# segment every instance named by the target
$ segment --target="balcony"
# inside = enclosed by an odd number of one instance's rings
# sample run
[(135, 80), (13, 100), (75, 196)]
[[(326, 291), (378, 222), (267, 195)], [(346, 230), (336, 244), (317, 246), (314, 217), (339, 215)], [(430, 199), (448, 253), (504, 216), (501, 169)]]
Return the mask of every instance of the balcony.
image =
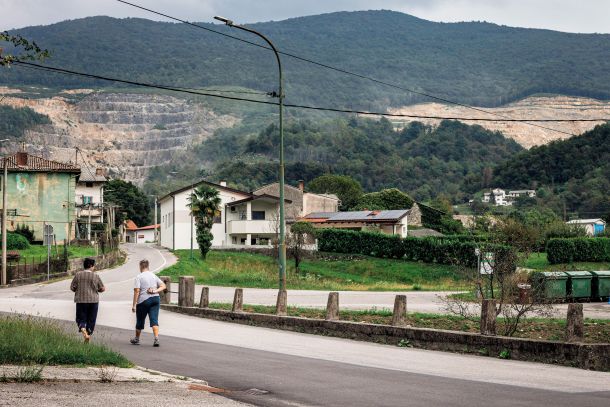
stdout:
[(233, 220), (228, 222), (227, 229), (228, 234), (272, 234), (276, 233), (275, 221), (265, 220)]

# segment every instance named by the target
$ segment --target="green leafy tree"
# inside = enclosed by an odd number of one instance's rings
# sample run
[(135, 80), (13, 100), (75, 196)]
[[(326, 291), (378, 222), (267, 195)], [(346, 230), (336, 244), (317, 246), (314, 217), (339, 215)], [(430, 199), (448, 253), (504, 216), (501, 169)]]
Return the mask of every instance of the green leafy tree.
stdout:
[(41, 49), (34, 41), (30, 41), (19, 35), (11, 35), (5, 31), (0, 33), (0, 42), (6, 42), (10, 43), (14, 51), (18, 51), (21, 47), (24, 51), (16, 54), (4, 54), (2, 49), (0, 46), (0, 66), (7, 66), (14, 62), (43, 60), (51, 55), (47, 49)]
[(211, 230), (214, 223), (214, 219), (217, 215), (220, 207), (221, 201), (218, 190), (206, 185), (202, 185), (195, 189), (189, 199), (188, 206), (192, 213), (196, 223), (196, 238), (202, 257), (205, 259), (211, 247), (213, 238)]
[(142, 190), (132, 183), (118, 179), (109, 181), (106, 185), (104, 195), (104, 201), (108, 203), (112, 203), (119, 206), (116, 215), (116, 223), (115, 228), (128, 219), (132, 220), (139, 226), (149, 225), (152, 221), (151, 210), (151, 203), (150, 199)]
[(324, 193), (337, 195), (341, 202), (340, 209), (343, 210), (349, 210), (356, 205), (363, 192), (362, 187), (359, 182), (349, 176), (329, 174), (325, 174), (312, 180), (308, 185), (308, 190), (315, 193)]
[(412, 207), (415, 201), (408, 195), (396, 188), (391, 188), (389, 189), (385, 189), (378, 192), (374, 192), (362, 195), (355, 207), (356, 210), (389, 210), (408, 209)]

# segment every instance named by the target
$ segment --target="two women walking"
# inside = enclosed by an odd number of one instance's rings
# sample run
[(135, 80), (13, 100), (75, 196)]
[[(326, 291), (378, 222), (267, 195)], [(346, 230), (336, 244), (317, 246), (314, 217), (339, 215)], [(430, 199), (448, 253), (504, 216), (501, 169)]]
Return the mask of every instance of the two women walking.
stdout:
[[(154, 335), (153, 346), (159, 347), (159, 325), (158, 318), (160, 306), (160, 300), (159, 293), (166, 289), (166, 285), (153, 273), (149, 269), (149, 263), (147, 259), (139, 262), (140, 274), (135, 278), (133, 296), (132, 310), (136, 315), (135, 337), (129, 341), (135, 345), (139, 345), (141, 332), (144, 328), (147, 316)], [(71, 283), (70, 288), (74, 293), (74, 301), (76, 305), (76, 322), (85, 342), (88, 343), (94, 331), (99, 307), (99, 293), (104, 292), (106, 289), (100, 277), (95, 271), (95, 260), (87, 257), (84, 261), (84, 270), (77, 272)]]

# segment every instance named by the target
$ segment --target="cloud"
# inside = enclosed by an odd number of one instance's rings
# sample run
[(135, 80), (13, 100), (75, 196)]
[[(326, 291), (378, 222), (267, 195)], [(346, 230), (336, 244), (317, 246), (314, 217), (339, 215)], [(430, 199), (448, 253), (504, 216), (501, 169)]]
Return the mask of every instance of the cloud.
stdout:
[[(610, 1), (602, 0), (573, 1), (569, 0), (345, 0), (130, 0), (150, 8), (192, 21), (212, 21), (213, 15), (223, 15), (243, 23), (285, 19), (293, 17), (347, 10), (389, 9), (408, 13), (427, 20), (448, 22), (465, 21), (486, 21), (513, 26), (549, 29), (572, 32), (610, 32), (607, 18), (610, 13)], [(158, 20), (162, 18), (120, 3), (114, 0), (0, 0), (0, 30), (52, 23), (64, 20), (97, 15), (106, 15), (116, 17), (139, 17)]]

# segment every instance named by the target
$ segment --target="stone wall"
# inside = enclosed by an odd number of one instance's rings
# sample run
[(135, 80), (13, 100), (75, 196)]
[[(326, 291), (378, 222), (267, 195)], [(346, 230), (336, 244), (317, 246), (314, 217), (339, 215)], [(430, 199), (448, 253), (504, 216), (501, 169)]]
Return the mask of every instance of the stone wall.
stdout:
[(422, 226), (422, 214), (419, 205), (416, 203), (414, 203), (407, 216), (408, 226)]
[(161, 305), (164, 310), (223, 321), (298, 332), (395, 345), (402, 343), (413, 347), (497, 357), (502, 353), (510, 355), (511, 359), (566, 365), (591, 370), (610, 371), (610, 344), (591, 344), (536, 340), (498, 336), (487, 336), (474, 333), (371, 324), (342, 321), (332, 321), (293, 317), (283, 317), (267, 314), (245, 313), (190, 307), (181, 307), (174, 305)]

